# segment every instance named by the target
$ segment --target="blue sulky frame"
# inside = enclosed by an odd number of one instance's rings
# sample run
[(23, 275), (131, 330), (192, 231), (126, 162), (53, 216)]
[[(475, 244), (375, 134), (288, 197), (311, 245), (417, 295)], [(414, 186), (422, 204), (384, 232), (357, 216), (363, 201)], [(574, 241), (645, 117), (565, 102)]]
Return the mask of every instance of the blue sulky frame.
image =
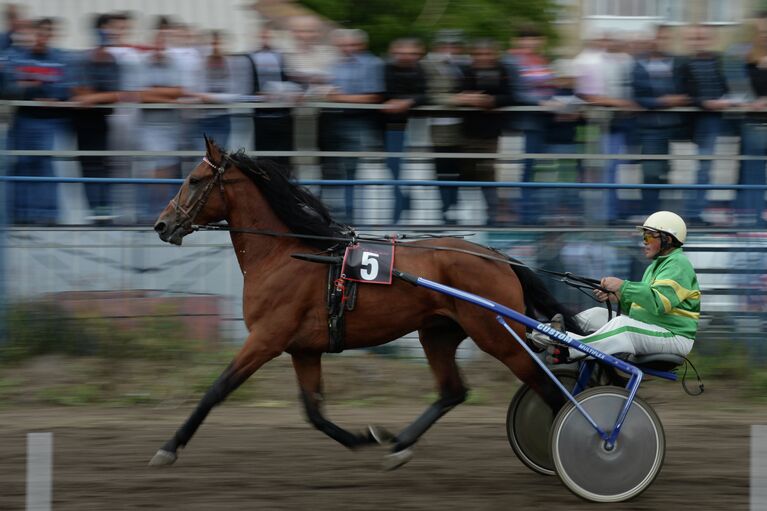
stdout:
[[(626, 417), (645, 373), (673, 381), (677, 379), (675, 373), (645, 368), (641, 369), (625, 361), (604, 353), (559, 331), (500, 304), (468, 292), (396, 270), (392, 271), (395, 276), (412, 284), (427, 288), (468, 302), (497, 313), (496, 319), (528, 353), (593, 428), (604, 441), (606, 450), (611, 450), (614, 446)], [(585, 388), (595, 365), (593, 360), (587, 360), (581, 366), (576, 386), (572, 393), (562, 384), (545, 364), (506, 322), (507, 318), (544, 333), (564, 344), (588, 355), (625, 373), (630, 375), (626, 388), (630, 394), (619, 413), (611, 432), (603, 430), (573, 396), (580, 390)]]

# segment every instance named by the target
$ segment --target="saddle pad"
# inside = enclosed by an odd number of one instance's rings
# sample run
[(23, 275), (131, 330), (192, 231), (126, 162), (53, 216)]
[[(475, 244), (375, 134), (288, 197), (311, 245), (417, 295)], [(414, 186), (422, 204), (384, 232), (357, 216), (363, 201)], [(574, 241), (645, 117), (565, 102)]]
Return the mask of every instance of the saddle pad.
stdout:
[(394, 243), (381, 243), (359, 242), (347, 247), (345, 251), (341, 276), (344, 280), (376, 284), (392, 284), (392, 271), (394, 264)]

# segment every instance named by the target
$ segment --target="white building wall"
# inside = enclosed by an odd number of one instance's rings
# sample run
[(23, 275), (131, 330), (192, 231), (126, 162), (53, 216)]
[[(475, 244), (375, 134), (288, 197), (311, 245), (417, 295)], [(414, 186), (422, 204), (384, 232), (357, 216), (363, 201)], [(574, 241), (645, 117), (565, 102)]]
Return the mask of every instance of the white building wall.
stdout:
[(251, 7), (256, 2), (245, 0), (49, 0), (23, 0), (22, 4), (24, 11), (24, 16), (32, 18), (48, 16), (57, 18), (63, 21), (60, 33), (55, 45), (63, 48), (82, 49), (93, 46), (93, 36), (90, 28), (94, 14), (115, 11), (129, 11), (134, 15), (135, 27), (131, 43), (146, 44), (150, 41), (151, 27), (158, 15), (167, 15), (200, 29), (207, 30), (217, 29), (227, 33), (227, 49), (232, 52), (241, 52), (252, 48), (256, 44), (259, 25), (259, 16)]

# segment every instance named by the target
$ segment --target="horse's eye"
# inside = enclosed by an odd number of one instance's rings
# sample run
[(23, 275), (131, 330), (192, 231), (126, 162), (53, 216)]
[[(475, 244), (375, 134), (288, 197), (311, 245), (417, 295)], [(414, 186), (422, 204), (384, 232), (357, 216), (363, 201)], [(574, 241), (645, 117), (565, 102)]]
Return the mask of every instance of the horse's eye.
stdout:
[(201, 179), (197, 177), (190, 177), (189, 180), (190, 185), (195, 185), (201, 182)]

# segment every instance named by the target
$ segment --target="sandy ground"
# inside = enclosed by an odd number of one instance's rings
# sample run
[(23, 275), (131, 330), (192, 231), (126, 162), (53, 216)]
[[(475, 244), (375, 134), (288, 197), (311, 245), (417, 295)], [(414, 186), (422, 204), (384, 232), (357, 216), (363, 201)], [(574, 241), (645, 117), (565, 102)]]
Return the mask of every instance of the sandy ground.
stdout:
[[(505, 439), (505, 404), (462, 405), (443, 418), (419, 443), (413, 461), (395, 472), (380, 471), (383, 447), (350, 452), (306, 425), (297, 404), (274, 407), (226, 403), (213, 412), (173, 467), (159, 469), (146, 466), (155, 451), (191, 411), (191, 402), (175, 407), (55, 407), (23, 406), (0, 410), (0, 510), (24, 509), (26, 434), (31, 431), (51, 431), (54, 436), (54, 510), (182, 509), (187, 510), (248, 509), (347, 509), (351, 510), (426, 509), (484, 510), (509, 509), (581, 510), (608, 507), (581, 501), (555, 479), (533, 474), (515, 458)], [(666, 463), (657, 480), (645, 493), (629, 503), (609, 505), (609, 509), (724, 509), (731, 511), (748, 509), (750, 424), (767, 424), (767, 410), (764, 404), (729, 401), (733, 390), (710, 383), (703, 397), (689, 398), (674, 384), (649, 382), (641, 394), (655, 407), (665, 426), (667, 441)], [(352, 430), (361, 430), (367, 423), (377, 423), (395, 430), (409, 422), (423, 407), (420, 401), (378, 406), (329, 405), (329, 417)]]

